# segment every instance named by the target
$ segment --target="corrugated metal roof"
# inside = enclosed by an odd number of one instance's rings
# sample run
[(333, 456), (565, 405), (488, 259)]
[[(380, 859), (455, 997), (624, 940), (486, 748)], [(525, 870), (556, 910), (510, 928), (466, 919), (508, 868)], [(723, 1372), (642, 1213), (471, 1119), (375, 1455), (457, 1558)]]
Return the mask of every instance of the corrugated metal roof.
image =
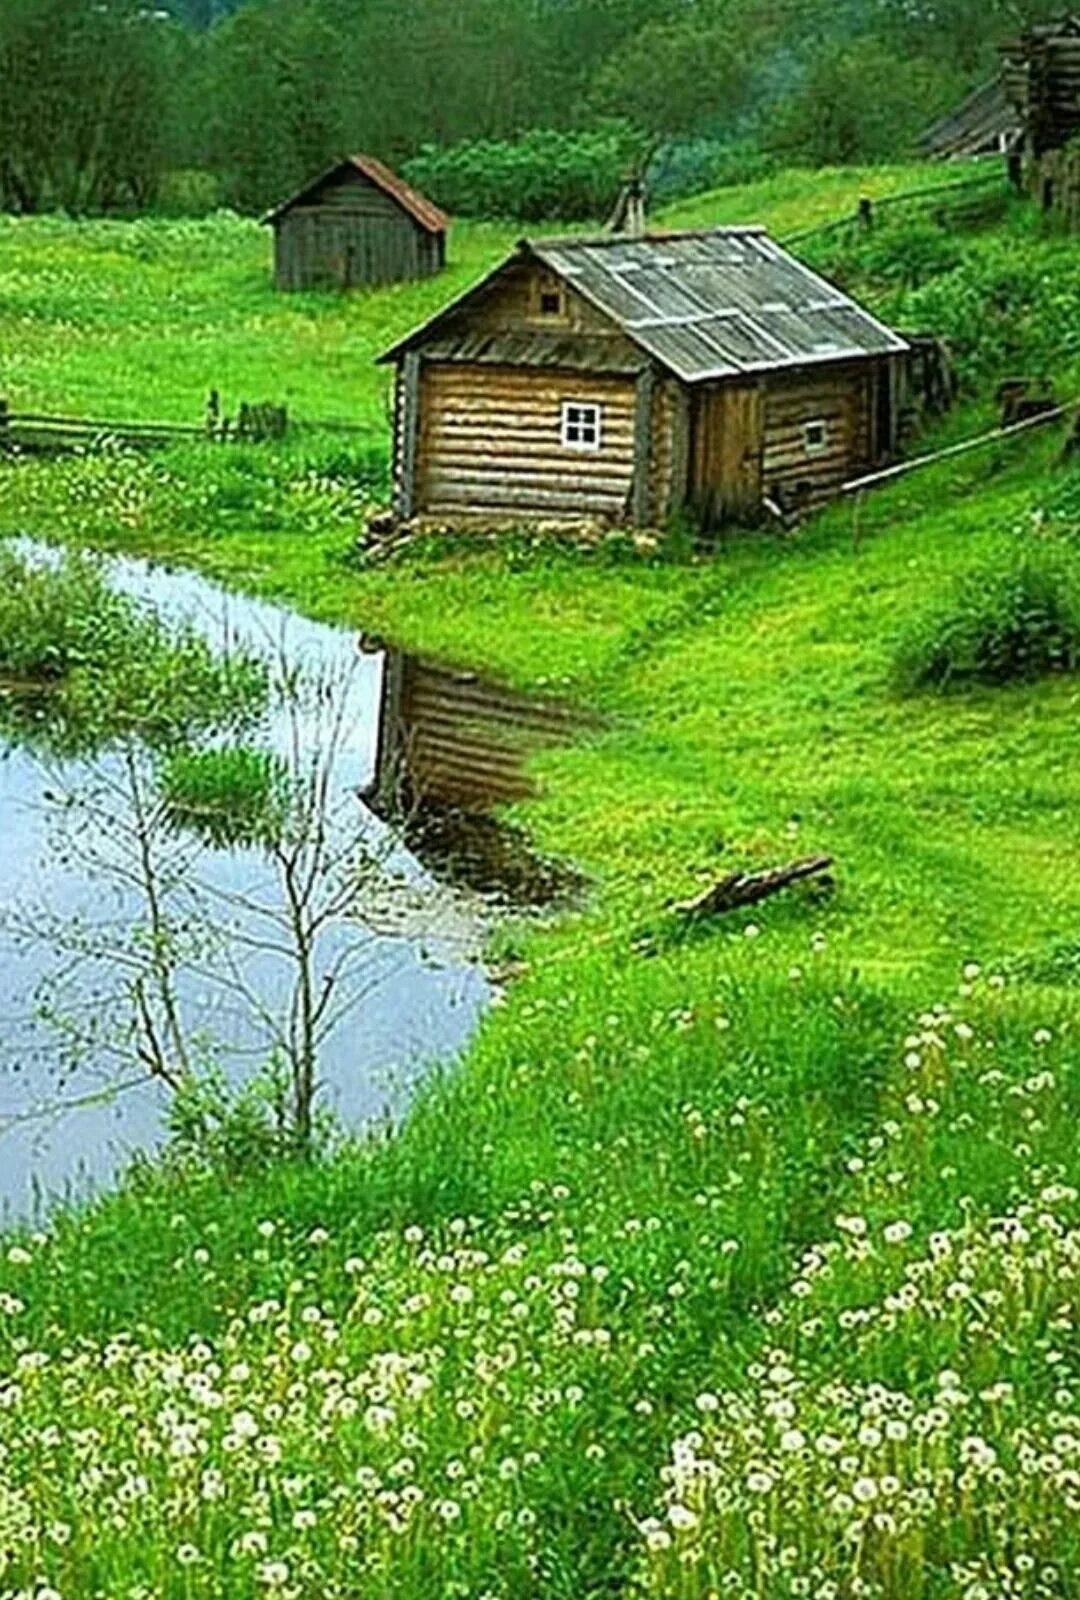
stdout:
[(292, 208), (302, 203), (325, 184), (347, 170), (357, 171), (398, 203), (421, 226), (431, 233), (445, 232), (450, 227), (450, 219), (440, 208), (408, 184), (377, 158), (366, 154), (356, 154), (337, 163), (265, 216), (264, 223), (271, 223), (279, 219)]
[[(656, 233), (637, 238), (614, 235), (523, 240), (514, 256), (380, 358), (391, 361), (419, 342), (426, 343), (449, 318), (463, 312), (472, 296), (521, 258), (538, 260), (603, 313), (634, 344), (688, 384), (752, 373), (906, 351), (906, 341), (781, 247), (758, 226), (694, 232)], [(583, 337), (567, 334), (566, 342)]]
[(651, 235), (640, 238), (556, 239), (528, 242), (526, 248), (620, 326), (627, 336), (689, 383), (759, 371), (906, 350), (904, 340), (783, 249), (759, 227), (684, 234)]

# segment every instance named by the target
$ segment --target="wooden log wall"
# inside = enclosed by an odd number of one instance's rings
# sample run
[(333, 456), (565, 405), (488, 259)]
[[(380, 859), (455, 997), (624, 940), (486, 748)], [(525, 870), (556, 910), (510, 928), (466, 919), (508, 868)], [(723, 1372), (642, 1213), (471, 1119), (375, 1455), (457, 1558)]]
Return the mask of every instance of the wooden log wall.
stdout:
[[(789, 499), (810, 510), (832, 498), (845, 481), (871, 461), (871, 368), (863, 362), (768, 376), (766, 383), (764, 419), (763, 481), (766, 494), (781, 501)], [(823, 450), (807, 449), (806, 426), (817, 421), (825, 423), (826, 439)]]
[(1058, 32), (1051, 28), (1035, 29), (1003, 49), (1002, 81), (1008, 99), (1022, 115), (1027, 130), (1029, 153), (1038, 161), (1047, 151), (1059, 149), (1080, 131), (1080, 34), (1067, 27), (1061, 27)]
[(1031, 164), (1028, 176), (1032, 197), (1043, 209), (1061, 219), (1072, 232), (1080, 231), (1080, 141), (1075, 140), (1062, 148), (1048, 151)]
[[(627, 520), (630, 514), (634, 472), (636, 393), (633, 379), (539, 369), (434, 362), (421, 369), (421, 423), (417, 449), (415, 512), (428, 515), (525, 516)], [(595, 451), (566, 448), (561, 441), (562, 402), (598, 403), (602, 407), (601, 448)]]

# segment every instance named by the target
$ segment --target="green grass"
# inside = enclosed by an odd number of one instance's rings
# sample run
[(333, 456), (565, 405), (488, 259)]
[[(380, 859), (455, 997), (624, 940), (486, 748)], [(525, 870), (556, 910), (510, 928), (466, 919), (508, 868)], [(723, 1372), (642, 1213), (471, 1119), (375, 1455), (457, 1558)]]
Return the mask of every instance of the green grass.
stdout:
[[(178, 558), (315, 614), (580, 698), (605, 714), (601, 733), (536, 762), (544, 793), (519, 814), (538, 842), (591, 875), (588, 906), (552, 925), (500, 929), (496, 950), (524, 969), (464, 1060), (433, 1076), (403, 1130), (309, 1166), (282, 1164), (231, 1182), (187, 1164), (149, 1171), (0, 1262), (2, 1488), (0, 1592), (50, 1584), (63, 1595), (442, 1597), (796, 1600), (801, 1595), (887, 1600), (1076, 1596), (1076, 955), (1077, 679), (900, 695), (893, 666), (906, 631), (1006, 539), (1052, 538), (1070, 560), (1075, 498), (1056, 432), (942, 465), (826, 515), (791, 540), (735, 536), (708, 558), (581, 555), (522, 540), (478, 551), (452, 542), (369, 572), (349, 559), (372, 464), (325, 440), (279, 453), (200, 451), (14, 467), (0, 479), (0, 528)], [(277, 345), (276, 381), (325, 411), (335, 363), (349, 376), (339, 416), (371, 407), (375, 380), (342, 361), (342, 346), (391, 337), (450, 285), (265, 311), (305, 337)], [(727, 871), (820, 850), (836, 856), (836, 890), (798, 893), (708, 927), (686, 927), (671, 903)], [(253, 236), (218, 223), (221, 260), (189, 267), (183, 294), (212, 351), (241, 347), (263, 289)], [(783, 231), (849, 208), (867, 177), (792, 175), (685, 207), (672, 222), (760, 216)], [(82, 363), (103, 396), (126, 374), (121, 288), (109, 297), (111, 338), (58, 338), (65, 317), (78, 326), (83, 289), (43, 284), (58, 343), (35, 356), (40, 395)], [(969, 244), (968, 277), (930, 285), (946, 316), (1004, 259), (1065, 292), (1070, 247), (1017, 218)], [(994, 358), (984, 354), (979, 389), (940, 432), (947, 438), (985, 418)], [(1045, 349), (1050, 312), (1033, 296), (1011, 337)], [(54, 223), (53, 252), (83, 259), (79, 229)], [(276, 346), (269, 325), (248, 357), (251, 385)], [(160, 332), (162, 370), (192, 374)], [(34, 225), (14, 230), (29, 274)], [(14, 350), (13, 323), (0, 314), (0, 354)], [(923, 173), (873, 175), (903, 188)], [(1061, 332), (1060, 379), (1074, 359)]]
[[(228, 411), (244, 400), (286, 402), (299, 420), (332, 420), (384, 430), (389, 379), (373, 362), (382, 351), (485, 272), (526, 230), (505, 224), (460, 222), (453, 228), (448, 272), (430, 282), (351, 294), (278, 295), (271, 283), (271, 232), (254, 221), (224, 215), (203, 221), (88, 222), (73, 226), (61, 218), (0, 218), (0, 341), (3, 392), (14, 409), (39, 409), (114, 420), (202, 421), (209, 390), (218, 389)], [(780, 233), (853, 211), (860, 194), (885, 195), (940, 179), (940, 169), (901, 167), (791, 175), (720, 191), (671, 207), (656, 219), (663, 226), (694, 227), (745, 221), (766, 223)]]

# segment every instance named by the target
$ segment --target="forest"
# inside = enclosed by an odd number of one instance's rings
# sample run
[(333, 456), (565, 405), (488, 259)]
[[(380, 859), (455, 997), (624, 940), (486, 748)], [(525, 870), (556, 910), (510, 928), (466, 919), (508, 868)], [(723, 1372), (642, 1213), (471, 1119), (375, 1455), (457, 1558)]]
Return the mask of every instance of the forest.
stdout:
[(592, 216), (629, 167), (645, 163), (662, 198), (764, 175), (771, 167), (876, 161), (907, 155), (928, 120), (993, 71), (996, 43), (1056, 6), (1049, 0), (843, 0), (826, 8), (809, 0), (420, 0), (175, 0), (156, 7), (139, 0), (5, 0), (0, 15), (0, 208), (19, 213), (201, 215), (224, 206), (257, 214), (346, 150), (365, 149), (399, 165), (461, 214), (500, 214), (514, 197), (516, 215)]

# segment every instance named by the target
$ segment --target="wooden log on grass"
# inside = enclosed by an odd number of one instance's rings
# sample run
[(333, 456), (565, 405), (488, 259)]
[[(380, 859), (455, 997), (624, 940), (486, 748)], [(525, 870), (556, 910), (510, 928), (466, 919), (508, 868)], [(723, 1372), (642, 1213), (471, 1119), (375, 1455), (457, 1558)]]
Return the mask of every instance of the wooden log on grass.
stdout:
[(833, 856), (816, 856), (782, 867), (754, 873), (733, 872), (692, 900), (678, 904), (675, 909), (682, 915), (696, 917), (717, 915), (755, 904), (800, 882), (827, 874), (833, 865)]

